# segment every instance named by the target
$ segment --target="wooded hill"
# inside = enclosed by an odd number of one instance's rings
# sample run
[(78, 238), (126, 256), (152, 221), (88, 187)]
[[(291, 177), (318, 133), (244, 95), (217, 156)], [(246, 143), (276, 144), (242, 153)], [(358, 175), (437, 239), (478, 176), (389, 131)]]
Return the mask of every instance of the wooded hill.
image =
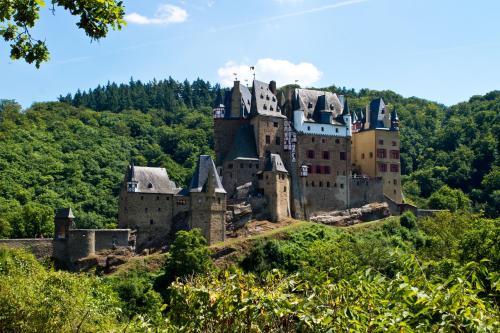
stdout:
[[(127, 163), (132, 161), (137, 165), (161, 166), (167, 168), (170, 177), (180, 185), (184, 185), (189, 177), (199, 153), (213, 153), (211, 105), (218, 87), (200, 79), (193, 82), (180, 82), (170, 79), (145, 83), (131, 79), (129, 83), (119, 85), (112, 83), (87, 91), (60, 97), (58, 102), (36, 103), (24, 112), (15, 101), (0, 100), (0, 237), (31, 237), (42, 234), (49, 236), (52, 232), (53, 209), (57, 207), (70, 206), (75, 210), (77, 227), (114, 227), (117, 214), (117, 197)], [(353, 90), (332, 86), (324, 89), (348, 96), (351, 109), (358, 110), (366, 105), (372, 98), (381, 97), (392, 106), (396, 107), (401, 121), (403, 189), (407, 199), (425, 207), (440, 208), (482, 210), (489, 216), (497, 216), (500, 209), (500, 169), (499, 164), (500, 110), (500, 91), (494, 91), (482, 96), (473, 96), (469, 101), (449, 107), (418, 98), (405, 98), (391, 91)]]

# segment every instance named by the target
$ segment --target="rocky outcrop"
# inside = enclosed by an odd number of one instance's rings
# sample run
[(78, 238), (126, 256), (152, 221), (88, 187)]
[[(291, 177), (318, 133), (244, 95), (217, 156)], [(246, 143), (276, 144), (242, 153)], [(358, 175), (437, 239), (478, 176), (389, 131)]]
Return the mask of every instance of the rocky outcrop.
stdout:
[(326, 212), (321, 212), (316, 214), (310, 218), (311, 221), (328, 225), (341, 226), (347, 226), (359, 223), (371, 221), (387, 217), (390, 213), (388, 204), (384, 202), (385, 203), (373, 203), (365, 205), (359, 208), (353, 208), (345, 210)]

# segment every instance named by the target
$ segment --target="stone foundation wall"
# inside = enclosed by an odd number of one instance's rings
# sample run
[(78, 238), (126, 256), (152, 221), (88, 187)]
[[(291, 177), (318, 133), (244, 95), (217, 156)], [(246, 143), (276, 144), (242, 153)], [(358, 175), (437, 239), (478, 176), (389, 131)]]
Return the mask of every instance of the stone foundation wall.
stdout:
[(127, 247), (128, 245), (130, 234), (130, 229), (100, 229), (95, 231), (95, 251), (99, 251), (105, 249), (111, 249), (115, 247)]
[(49, 258), (53, 257), (54, 248), (53, 239), (0, 239), (0, 247), (4, 246), (9, 248), (24, 249), (34, 254), (37, 259), (42, 259)]
[(383, 180), (380, 178), (364, 178), (360, 177), (358, 178), (350, 178), (349, 182), (350, 196), (350, 207), (360, 207), (373, 202), (382, 202), (386, 201), (383, 192)]

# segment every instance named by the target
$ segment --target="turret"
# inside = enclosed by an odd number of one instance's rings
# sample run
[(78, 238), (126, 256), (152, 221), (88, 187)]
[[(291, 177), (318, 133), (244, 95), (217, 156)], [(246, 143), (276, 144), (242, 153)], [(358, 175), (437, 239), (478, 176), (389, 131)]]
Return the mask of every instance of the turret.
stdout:
[(129, 167), (129, 172), (127, 184), (127, 192), (135, 192), (137, 191), (138, 183), (135, 177), (135, 173), (134, 166), (132, 163)]
[(73, 228), (73, 224), (74, 216), (71, 208), (61, 208), (56, 210), (55, 215), (55, 239), (68, 239), (69, 230)]
[(217, 94), (213, 107), (213, 117), (216, 119), (224, 118), (225, 116), (225, 110), (224, 101), (220, 87), (217, 92)]
[(395, 106), (393, 110), (391, 113), (391, 125), (390, 129), (393, 131), (399, 131), (399, 120)]

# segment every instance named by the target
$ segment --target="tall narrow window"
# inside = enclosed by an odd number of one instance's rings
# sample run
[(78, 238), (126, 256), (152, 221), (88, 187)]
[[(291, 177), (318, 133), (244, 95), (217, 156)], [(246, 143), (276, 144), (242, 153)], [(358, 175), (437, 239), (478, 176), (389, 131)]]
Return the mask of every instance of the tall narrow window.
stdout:
[(266, 144), (270, 144), (271, 140), (270, 136), (268, 135), (266, 135), (265, 138)]
[(390, 167), (390, 171), (393, 172), (399, 172), (399, 165), (397, 164), (391, 164)]
[(280, 137), (276, 137), (275, 139), (276, 145), (280, 145), (281, 144)]
[(340, 160), (346, 160), (346, 152), (340, 152)]
[(387, 157), (386, 153), (386, 149), (377, 149), (377, 158), (385, 158)]
[(330, 159), (330, 155), (328, 151), (323, 151), (322, 156), (323, 154), (323, 159), (328, 160)]
[(315, 155), (313, 150), (308, 150), (307, 153), (307, 157), (311, 159), (315, 159), (314, 158)]
[(379, 172), (387, 172), (387, 164), (385, 163), (378, 163), (378, 168)]

